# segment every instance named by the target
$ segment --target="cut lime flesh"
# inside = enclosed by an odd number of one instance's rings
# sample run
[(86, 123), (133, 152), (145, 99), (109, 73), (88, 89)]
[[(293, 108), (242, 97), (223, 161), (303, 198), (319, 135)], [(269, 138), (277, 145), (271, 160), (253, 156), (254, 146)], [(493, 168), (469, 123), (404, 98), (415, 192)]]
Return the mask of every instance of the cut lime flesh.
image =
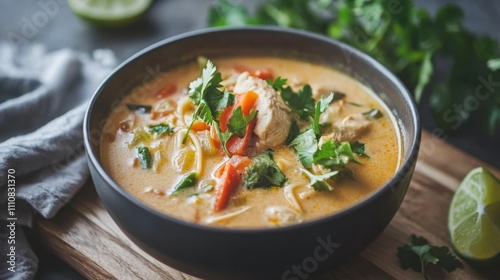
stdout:
[(68, 0), (68, 6), (74, 13), (82, 18), (94, 23), (100, 24), (117, 25), (130, 22), (138, 18), (150, 7), (152, 0)]
[(485, 263), (500, 257), (500, 181), (486, 169), (479, 167), (469, 172), (458, 188), (451, 202), (448, 219), (448, 226), (453, 246), (458, 254), (467, 259), (477, 263)]

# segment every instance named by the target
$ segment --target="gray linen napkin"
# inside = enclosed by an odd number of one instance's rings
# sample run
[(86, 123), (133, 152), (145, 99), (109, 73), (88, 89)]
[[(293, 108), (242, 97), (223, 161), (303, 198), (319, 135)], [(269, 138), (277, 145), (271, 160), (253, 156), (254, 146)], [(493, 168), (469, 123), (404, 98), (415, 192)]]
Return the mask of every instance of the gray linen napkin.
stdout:
[[(96, 50), (91, 56), (67, 49), (46, 53), (41, 46), (32, 46), (16, 51), (6, 44), (0, 44), (0, 142), (0, 200), (0, 220), (7, 225), (0, 228), (0, 253), (3, 261), (0, 265), (0, 279), (32, 279), (36, 272), (38, 260), (28, 245), (20, 225), (31, 225), (33, 210), (46, 218), (52, 218), (61, 207), (67, 203), (87, 179), (89, 174), (83, 148), (82, 122), (88, 99), (99, 84), (115, 65), (114, 54), (108, 50)], [(15, 191), (14, 200), (12, 195)]]

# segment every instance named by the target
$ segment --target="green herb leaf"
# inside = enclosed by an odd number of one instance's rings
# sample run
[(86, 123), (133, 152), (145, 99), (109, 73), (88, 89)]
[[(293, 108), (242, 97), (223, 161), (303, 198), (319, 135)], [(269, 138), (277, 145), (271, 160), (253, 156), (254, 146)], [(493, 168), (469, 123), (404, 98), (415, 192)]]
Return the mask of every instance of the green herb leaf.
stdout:
[(228, 107), (229, 106), (233, 105), (235, 97), (234, 94), (232, 94), (226, 91), (227, 90), (220, 91), (216, 89), (214, 90), (212, 89), (205, 95), (205, 99), (214, 117), (219, 117), (221, 111)]
[(207, 91), (210, 87), (217, 88), (222, 80), (220, 73), (216, 73), (217, 70), (214, 64), (208, 59), (205, 66), (202, 70), (202, 75), (189, 84), (189, 88), (188, 92), (189, 96), (193, 103), (193, 104), (198, 105), (205, 97)]
[(253, 20), (250, 16), (246, 8), (240, 5), (238, 5), (236, 1), (226, 0), (220, 0), (220, 1), (210, 6), (207, 19), (211, 26), (227, 26), (225, 25), (234, 26), (240, 26), (244, 25), (251, 24)]
[(302, 168), (300, 170), (310, 178), (311, 182), (310, 184), (311, 184), (316, 191), (331, 191), (334, 189), (332, 185), (327, 181), (331, 179), (331, 178), (339, 173), (338, 171), (334, 171), (326, 173), (319, 175), (313, 174), (307, 170)]
[(352, 151), (359, 156), (365, 156), (369, 158), (365, 151), (365, 144), (361, 143), (357, 141), (355, 143), (351, 144)]
[(233, 104), (235, 96), (224, 90), (222, 91), (218, 89), (222, 87), (221, 83), (222, 79), (220, 74), (214, 64), (209, 60), (207, 60), (205, 68), (203, 68), (201, 76), (194, 81), (190, 83), (188, 93), (193, 104), (198, 105), (193, 114), (193, 120), (189, 126), (183, 140), (183, 144), (187, 140), (190, 129), (194, 122), (199, 119), (215, 127), (216, 133), (221, 141), (223, 149), (227, 156), (231, 156), (226, 146), (227, 139), (223, 137), (217, 117), (222, 109)]
[(152, 160), (151, 154), (149, 148), (148, 148), (144, 146), (139, 146), (135, 149), (137, 149), (137, 152), (140, 164), (144, 169), (150, 169), (152, 166), (153, 158)]
[(279, 91), (286, 86), (287, 80), (286, 78), (282, 78), (278, 76), (274, 81), (272, 81), (268, 80), (267, 83), (273, 87), (276, 91)]
[(251, 121), (256, 117), (257, 113), (258, 112), (253, 109), (252, 108), (248, 115), (249, 116), (245, 116), (242, 111), (242, 107), (240, 106), (234, 110), (232, 116), (229, 118), (227, 126), (228, 127), (228, 131), (232, 132), (233, 134), (241, 138), (245, 136), (246, 129), (250, 121)]
[(159, 136), (160, 136), (166, 133), (170, 133), (174, 132), (174, 127), (171, 127), (170, 125), (163, 123), (159, 123), (161, 124), (153, 125), (149, 125), (148, 128), (149, 133), (153, 133)]
[(320, 116), (327, 108), (334, 99), (334, 93), (330, 93), (329, 97), (324, 98), (323, 95), (321, 98), (317, 103), (315, 107), (315, 111), (313, 120), (312, 127), (317, 136), (321, 136), (321, 130), (319, 122)]
[(264, 188), (274, 186), (282, 186), (286, 180), (287, 180), (285, 176), (273, 160), (273, 154), (271, 150), (265, 151), (265, 153), (252, 157), (253, 163), (247, 170), (244, 179), (246, 188)]
[[(426, 92), (431, 95), (431, 108), (438, 125), (448, 132), (461, 131), (456, 127), (473, 119), (478, 123), (484, 124), (482, 128), (493, 134), (500, 125), (500, 118), (497, 113), (499, 102), (482, 102), (477, 110), (471, 112), (459, 122), (447, 121), (451, 116), (445, 113), (456, 104), (462, 104), (464, 99), (474, 93), (478, 83), (477, 78), (481, 77), (495, 81), (500, 79), (500, 54), (497, 40), (475, 34), (463, 24), (464, 12), (459, 7), (450, 4), (444, 5), (431, 15), (428, 11), (416, 5), (414, 1), (392, 2), (388, 0), (357, 1), (339, 0), (268, 0), (258, 5), (253, 14), (244, 5), (228, 0), (219, 0), (219, 5), (225, 7), (217, 10), (216, 16), (209, 16), (209, 25), (231, 25), (252, 24), (275, 25), (303, 29), (327, 35), (347, 43), (369, 54), (393, 71), (413, 93), (417, 101), (425, 101), (430, 100), (422, 97)], [(436, 64), (444, 58), (446, 76), (442, 82), (432, 82), (436, 74), (434, 70)], [(303, 121), (308, 118), (307, 114), (297, 109)], [(389, 20), (385, 15), (388, 11), (391, 15)], [(346, 53), (346, 61), (351, 60)]]
[(416, 84), (414, 95), (417, 102), (419, 102), (421, 99), (424, 88), (429, 82), (433, 72), (433, 67), (431, 59), (432, 59), (432, 55), (433, 53), (429, 51), (425, 55), (420, 68), (417, 85)]
[(288, 146), (300, 133), (300, 129), (295, 119), (292, 119), (290, 129), (286, 139), (285, 142)]
[(175, 194), (184, 189), (192, 187), (196, 184), (198, 175), (196, 172), (194, 172), (184, 175), (174, 187), (171, 193), (171, 194)]
[(304, 167), (307, 168), (311, 167), (314, 160), (314, 154), (316, 153), (318, 146), (316, 135), (313, 129), (309, 129), (298, 135), (295, 139), (291, 141), (290, 145), (294, 148), (299, 157), (299, 159)]
[(406, 270), (406, 269), (410, 268), (415, 271), (422, 273), (427, 280), (426, 267), (429, 264), (439, 265), (449, 272), (459, 268), (463, 267), (462, 263), (451, 253), (448, 247), (444, 246), (433, 246), (425, 239), (421, 237), (418, 237), (412, 234), (410, 237), (410, 242), (398, 248), (397, 255), (399, 259), (401, 267)]
[(291, 87), (285, 85), (286, 79), (281, 79), (279, 76), (271, 85), (279, 92), (281, 97), (287, 106), (303, 120), (306, 121), (313, 117), (315, 112), (315, 101), (312, 97), (312, 90), (310, 86), (306, 84), (298, 93), (294, 92)]
[(347, 163), (352, 162), (359, 164), (362, 164), (355, 157), (351, 147), (350, 143), (346, 141), (341, 143), (335, 141), (329, 140), (324, 142), (318, 151), (314, 155), (314, 162), (322, 165), (332, 170), (336, 170), (340, 167), (345, 166)]
[(129, 103), (130, 104), (126, 104), (127, 108), (130, 110), (137, 112), (135, 113), (144, 114), (148, 113), (152, 110), (152, 106), (146, 105), (137, 104), (133, 104)]

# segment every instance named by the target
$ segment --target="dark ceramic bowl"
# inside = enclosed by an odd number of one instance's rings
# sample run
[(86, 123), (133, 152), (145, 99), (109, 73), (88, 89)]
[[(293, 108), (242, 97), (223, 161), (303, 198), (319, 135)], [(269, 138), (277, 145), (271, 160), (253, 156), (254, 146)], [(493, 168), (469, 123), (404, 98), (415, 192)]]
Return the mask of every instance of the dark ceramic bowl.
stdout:
[[(163, 40), (141, 51), (120, 65), (99, 87), (93, 97), (85, 117), (84, 130), (85, 143), (91, 174), (98, 193), (111, 216), (125, 234), (142, 249), (167, 265), (192, 275), (207, 279), (305, 279), (311, 274), (324, 270), (332, 269), (341, 262), (357, 254), (371, 243), (387, 226), (400, 206), (408, 187), (414, 168), (420, 140), (420, 122), (414, 102), (401, 82), (383, 66), (373, 59), (353, 48), (328, 38), (306, 32), (275, 28), (259, 28), (210, 29), (193, 32)], [(157, 73), (194, 60), (201, 55), (208, 57), (239, 55), (265, 55), (298, 58), (333, 66), (355, 77), (382, 97), (396, 117), (402, 133), (404, 152), (402, 167), (387, 183), (364, 199), (342, 211), (317, 220), (280, 228), (258, 229), (225, 229), (194, 224), (165, 215), (143, 204), (117, 184), (103, 168), (100, 159), (100, 142), (102, 128), (110, 111), (122, 97)]]

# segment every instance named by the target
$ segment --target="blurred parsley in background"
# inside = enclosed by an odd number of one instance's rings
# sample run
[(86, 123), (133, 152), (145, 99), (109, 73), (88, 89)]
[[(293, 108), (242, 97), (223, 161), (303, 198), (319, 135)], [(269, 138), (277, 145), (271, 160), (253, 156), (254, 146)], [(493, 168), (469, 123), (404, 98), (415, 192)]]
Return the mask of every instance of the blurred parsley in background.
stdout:
[[(484, 130), (493, 135), (500, 127), (500, 70), (500, 57), (497, 40), (490, 38), (477, 36), (462, 24), (464, 13), (460, 8), (454, 5), (443, 5), (433, 17), (424, 9), (418, 7), (410, 0), (280, 0), (270, 0), (258, 6), (255, 13), (250, 13), (247, 7), (230, 0), (220, 0), (209, 8), (208, 24), (212, 26), (272, 25), (302, 29), (323, 34), (347, 43), (369, 54), (382, 63), (397, 75), (414, 95), (417, 102), (422, 99), (423, 92), (430, 94), (429, 102), (438, 126), (448, 132), (456, 131), (467, 121), (472, 121)], [(447, 70), (445, 77), (436, 77), (433, 73), (438, 63)]]

